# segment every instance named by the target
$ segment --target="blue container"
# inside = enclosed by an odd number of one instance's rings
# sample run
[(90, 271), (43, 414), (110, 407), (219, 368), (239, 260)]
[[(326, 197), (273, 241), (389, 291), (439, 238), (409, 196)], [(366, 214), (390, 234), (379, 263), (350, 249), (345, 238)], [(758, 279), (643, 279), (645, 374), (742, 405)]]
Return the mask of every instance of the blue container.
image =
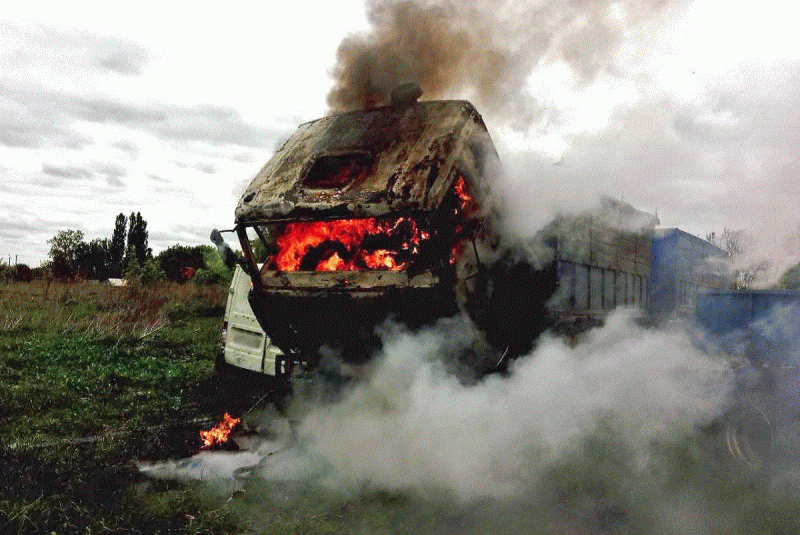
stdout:
[(725, 352), (746, 357), (753, 361), (779, 363), (794, 366), (800, 365), (800, 293), (760, 290), (746, 290), (742, 291), (713, 291), (701, 293), (696, 300), (696, 320), (699, 327), (709, 335), (709, 341)]
[(799, 320), (797, 312), (800, 301), (800, 293), (795, 292), (760, 290), (731, 290), (729, 291), (709, 291), (700, 293), (697, 298), (695, 310), (697, 323), (707, 332), (718, 335), (724, 335), (734, 331), (746, 329), (756, 322), (768, 319), (777, 314), (790, 324)]

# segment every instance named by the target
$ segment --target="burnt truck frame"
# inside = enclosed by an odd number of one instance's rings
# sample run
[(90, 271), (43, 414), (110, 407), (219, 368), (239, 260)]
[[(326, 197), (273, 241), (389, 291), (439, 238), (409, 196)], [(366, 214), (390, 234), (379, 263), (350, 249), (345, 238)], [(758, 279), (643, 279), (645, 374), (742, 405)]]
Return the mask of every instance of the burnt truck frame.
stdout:
[[(379, 344), (373, 328), (389, 316), (415, 327), (458, 312), (457, 269), (462, 282), (476, 275), (480, 261), (476, 256), (490, 238), (486, 213), (472, 213), (462, 221), (464, 228), (457, 230), (455, 222), (460, 201), (453, 187), (458, 180), (478, 199), (486, 195), (479, 178), (488, 172), (482, 165), (498, 158), (481, 117), (468, 102), (439, 101), (350, 112), (304, 123), (256, 176), (236, 207), (237, 234), (253, 281), (250, 302), (256, 317), (288, 359), (313, 365), (322, 346), (334, 347), (346, 363), (364, 361)], [(313, 221), (368, 221), (391, 227), (399, 221), (421, 236), (415, 245), (380, 244), (375, 247), (392, 248), (403, 269), (356, 269), (321, 271), (307, 268), (283, 270), (268, 258), (259, 270), (254, 241), (274, 255), (277, 237), (290, 225)], [(454, 246), (469, 250), (471, 254), (459, 255), (457, 264), (450, 261)], [(379, 241), (392, 236), (378, 234)]]
[[(243, 251), (240, 263), (253, 280), (249, 301), (257, 320), (284, 354), (283, 373), (295, 364), (316, 367), (322, 353), (332, 354), (345, 363), (362, 363), (381, 345), (375, 328), (390, 317), (413, 328), (460, 313), (467, 314), (482, 335), (482, 369), (527, 351), (543, 329), (557, 327), (569, 334), (598, 323), (607, 312), (618, 305), (647, 307), (651, 233), (658, 219), (617, 201), (605, 198), (596, 212), (573, 218), (558, 218), (527, 245), (545, 250), (544, 260), (532, 263), (522, 247), (505, 247), (496, 228), (500, 215), (492, 207), (488, 184), (500, 170), (499, 158), (480, 114), (468, 101), (413, 101), (326, 117), (302, 124), (253, 179), (236, 208), (236, 231)], [(286, 236), (308, 236), (335, 228), (337, 233), (296, 248)], [(342, 243), (357, 233), (354, 248)], [(350, 230), (366, 224), (368, 230)]]

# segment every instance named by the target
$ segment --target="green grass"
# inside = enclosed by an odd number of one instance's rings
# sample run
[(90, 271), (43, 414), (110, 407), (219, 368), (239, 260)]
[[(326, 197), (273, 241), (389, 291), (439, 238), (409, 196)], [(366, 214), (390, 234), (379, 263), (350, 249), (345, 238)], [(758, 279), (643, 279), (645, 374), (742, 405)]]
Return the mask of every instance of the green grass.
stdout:
[(705, 454), (703, 434), (652, 444), (646, 463), (627, 447), (614, 428), (613, 415), (553, 460), (532, 448), (526, 493), (509, 499), (478, 499), (462, 501), (447, 493), (387, 492), (368, 487), (356, 492), (334, 492), (310, 483), (285, 494), (269, 482), (251, 482), (233, 497), (203, 485), (151, 480), (139, 474), (134, 461), (187, 457), (199, 448), (199, 431), (227, 411), (240, 414), (251, 406), (253, 398), (241, 382), (225, 383), (214, 373), (226, 289), (193, 285), (121, 288), (84, 284), (0, 284), (0, 533), (241, 533), (259, 535), (294, 533), (559, 533), (758, 533), (787, 534), (800, 532), (800, 501), (797, 482), (779, 480), (721, 465)]
[(241, 526), (225, 508), (209, 507), (200, 489), (156, 485), (140, 476), (133, 461), (187, 456), (199, 448), (198, 431), (217, 419), (223, 410), (243, 410), (236, 390), (226, 390), (214, 373), (214, 360), (219, 350), (221, 318), (228, 289), (195, 285), (119, 288), (96, 285), (35, 282), (0, 285), (0, 523), (1, 533), (154, 533), (198, 533), (235, 532)]
[(156, 336), (133, 343), (129, 340), (100, 339), (81, 334), (12, 336), (0, 334), (0, 395), (6, 402), (0, 410), (0, 416), (8, 422), (0, 430), (0, 444), (39, 437), (43, 439), (82, 436), (137, 424), (152, 424), (173, 419), (181, 420), (196, 414), (196, 404), (184, 395), (188, 387), (209, 376), (213, 359), (213, 348), (203, 348), (200, 342), (182, 345), (170, 340), (165, 344)]

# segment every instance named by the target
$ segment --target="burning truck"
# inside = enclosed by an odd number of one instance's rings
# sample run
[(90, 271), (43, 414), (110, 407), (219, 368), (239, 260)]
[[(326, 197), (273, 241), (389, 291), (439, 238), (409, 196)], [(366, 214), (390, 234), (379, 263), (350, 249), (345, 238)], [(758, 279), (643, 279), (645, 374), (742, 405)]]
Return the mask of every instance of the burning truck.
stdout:
[[(402, 86), (393, 94), (392, 105), (329, 116), (302, 124), (253, 179), (237, 205), (235, 230), (243, 251), (239, 263), (252, 281), (249, 302), (257, 321), (284, 355), (277, 357), (275, 375), (285, 374), (295, 366), (317, 367), (322, 354), (335, 355), (342, 363), (361, 364), (381, 345), (375, 328), (390, 317), (413, 328), (458, 314), (468, 315), (479, 334), (472, 365), (484, 371), (530, 350), (536, 337), (544, 330), (560, 324), (566, 332), (591, 325), (616, 305), (647, 307), (651, 239), (656, 218), (607, 198), (595, 214), (555, 221), (527, 246), (507, 247), (499, 230), (500, 214), (492, 206), (488, 184), (500, 169), (497, 154), (481, 115), (466, 101), (416, 101), (421, 93), (416, 86)], [(234, 258), (217, 231), (211, 235), (224, 257)], [(540, 251), (532, 256), (525, 251), (532, 247)]]
[[(501, 367), (513, 357), (529, 353), (540, 333), (548, 329), (574, 339), (619, 306), (639, 308), (650, 319), (670, 315), (678, 302), (664, 297), (682, 298), (719, 285), (719, 273), (707, 259), (723, 252), (705, 243), (689, 252), (684, 241), (699, 240), (680, 232), (656, 233), (657, 217), (606, 197), (591, 212), (555, 218), (529, 241), (507, 240), (501, 212), (493, 206), (489, 186), (499, 169), (498, 157), (483, 120), (471, 104), (464, 101), (416, 101), (419, 91), (409, 91), (388, 106), (333, 115), (302, 124), (255, 177), (236, 207), (236, 227), (243, 254), (237, 258), (215, 230), (211, 237), (229, 263), (237, 260), (240, 266), (228, 306), (230, 318), (247, 317), (229, 329), (229, 342), (241, 334), (242, 344), (231, 348), (230, 364), (277, 376), (319, 367), (323, 358), (333, 356), (338, 364), (362, 364), (381, 347), (377, 328), (389, 318), (413, 328), (460, 314), (470, 319), (476, 335), (472, 354), (458, 356), (463, 369), (481, 374)], [(765, 411), (752, 408), (753, 387), (738, 391), (730, 414), (713, 425), (733, 457), (753, 466), (765, 458), (772, 445), (772, 424)], [(258, 324), (232, 303), (249, 288), (248, 301)], [(710, 310), (725, 310), (719, 298), (714, 298)], [(249, 345), (254, 351), (235, 352)]]

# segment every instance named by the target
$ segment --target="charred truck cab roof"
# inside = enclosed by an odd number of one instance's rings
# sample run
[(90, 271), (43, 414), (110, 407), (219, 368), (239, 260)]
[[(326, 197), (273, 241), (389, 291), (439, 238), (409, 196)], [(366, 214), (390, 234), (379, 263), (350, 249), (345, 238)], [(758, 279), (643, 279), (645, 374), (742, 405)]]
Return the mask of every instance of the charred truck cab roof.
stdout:
[(243, 195), (236, 209), (236, 220), (240, 225), (279, 219), (355, 218), (385, 216), (392, 213), (413, 211), (430, 212), (438, 207), (455, 179), (457, 168), (466, 173), (473, 189), (483, 183), (474, 176), (487, 152), (494, 152), (487, 130), (479, 114), (470, 103), (463, 101), (433, 101), (416, 104), (404, 110), (387, 107), (350, 112), (323, 118), (303, 124), (255, 177)]
[(493, 171), (498, 157), (481, 117), (470, 103), (463, 101), (432, 101), (349, 112), (302, 124), (255, 177), (236, 207), (237, 231), (254, 285), (249, 299), (257, 319), (288, 357), (313, 365), (323, 346), (333, 349), (346, 363), (367, 359), (378, 344), (374, 328), (390, 316), (414, 327), (457, 312), (459, 287), (479, 270), (481, 243), (491, 241), (485, 176)]

